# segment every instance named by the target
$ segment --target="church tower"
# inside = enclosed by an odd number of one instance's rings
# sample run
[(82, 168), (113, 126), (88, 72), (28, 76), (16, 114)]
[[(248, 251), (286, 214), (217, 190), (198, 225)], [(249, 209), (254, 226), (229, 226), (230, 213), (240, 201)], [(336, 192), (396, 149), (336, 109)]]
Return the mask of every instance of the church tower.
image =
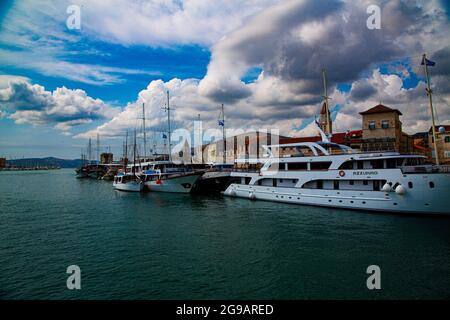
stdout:
[(332, 121), (330, 112), (328, 108), (327, 107), (326, 102), (324, 102), (320, 113), (319, 125), (323, 132), (327, 134), (332, 133)]

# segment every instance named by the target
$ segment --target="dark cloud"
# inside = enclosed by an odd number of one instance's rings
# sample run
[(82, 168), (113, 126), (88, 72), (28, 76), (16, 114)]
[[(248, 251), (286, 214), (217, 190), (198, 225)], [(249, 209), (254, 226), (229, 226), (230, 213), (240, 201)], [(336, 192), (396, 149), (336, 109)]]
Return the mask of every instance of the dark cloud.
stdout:
[(13, 110), (41, 110), (48, 106), (50, 96), (52, 95), (48, 92), (44, 92), (40, 87), (33, 87), (29, 84), (25, 82), (11, 82), (7, 92), (4, 88), (2, 93), (0, 95), (0, 100), (4, 106), (8, 109)]
[[(240, 97), (249, 98), (248, 94), (245, 90), (246, 85), (240, 83), (232, 84), (229, 80), (240, 76), (250, 67), (258, 66), (263, 70), (266, 77), (274, 77), (286, 83), (301, 82), (298, 87), (290, 86), (290, 92), (294, 94), (305, 93), (319, 96), (323, 91), (321, 75), (322, 69), (327, 69), (328, 84), (331, 87), (338, 83), (350, 83), (360, 78), (362, 74), (378, 64), (385, 63), (406, 56), (420, 54), (427, 45), (426, 39), (434, 38), (434, 44), (441, 45), (438, 39), (444, 36), (442, 29), (448, 25), (448, 20), (442, 20), (442, 10), (425, 3), (405, 0), (381, 1), (372, 1), (382, 8), (382, 30), (371, 30), (366, 27), (368, 15), (366, 10), (369, 3), (348, 1), (287, 1), (266, 10), (226, 37), (213, 47), (213, 53), (207, 76), (201, 81), (200, 92), (215, 100), (224, 99), (228, 94), (234, 102)], [(356, 98), (362, 99), (374, 92), (368, 88), (362, 88), (354, 92)], [(436, 54), (439, 58), (446, 55), (442, 71), (448, 74), (447, 59), (450, 59), (446, 49)], [(310, 102), (301, 103), (293, 100), (291, 104), (305, 105)], [(283, 101), (280, 105), (289, 104)], [(259, 85), (257, 79), (254, 86)]]
[(371, 97), (377, 92), (375, 88), (369, 83), (365, 82), (363, 83), (356, 83), (352, 86), (350, 94), (350, 100), (355, 101), (361, 101), (365, 100), (370, 97)]

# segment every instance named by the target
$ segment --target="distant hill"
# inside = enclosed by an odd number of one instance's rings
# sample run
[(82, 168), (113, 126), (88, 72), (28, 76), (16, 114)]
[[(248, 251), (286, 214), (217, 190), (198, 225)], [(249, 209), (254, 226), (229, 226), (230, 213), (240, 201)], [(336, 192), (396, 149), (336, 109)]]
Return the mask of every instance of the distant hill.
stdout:
[(57, 166), (61, 168), (76, 168), (81, 166), (82, 160), (80, 159), (75, 159), (71, 160), (61, 159), (53, 157), (49, 157), (45, 158), (29, 158), (19, 159), (7, 160), (7, 164), (18, 166)]

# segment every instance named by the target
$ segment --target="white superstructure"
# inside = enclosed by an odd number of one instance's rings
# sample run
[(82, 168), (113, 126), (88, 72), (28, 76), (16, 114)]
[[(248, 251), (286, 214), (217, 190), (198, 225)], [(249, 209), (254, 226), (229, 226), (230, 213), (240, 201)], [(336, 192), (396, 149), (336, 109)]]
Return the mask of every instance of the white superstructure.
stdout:
[[(267, 146), (268, 156), (262, 159), (243, 159), (237, 161), (237, 165), (247, 164), (254, 167), (259, 164), (260, 168), (235, 170), (230, 176), (240, 178), (240, 183), (232, 183), (223, 194), (230, 196), (308, 205), (376, 211), (433, 214), (450, 214), (450, 198), (448, 194), (450, 187), (450, 174), (449, 167), (428, 165), (424, 164), (425, 157), (416, 155), (404, 155), (394, 152), (357, 153), (353, 150), (345, 146), (324, 141), (316, 143), (312, 142)], [(274, 152), (283, 148), (294, 149), (297, 153), (289, 156), (277, 157)]]

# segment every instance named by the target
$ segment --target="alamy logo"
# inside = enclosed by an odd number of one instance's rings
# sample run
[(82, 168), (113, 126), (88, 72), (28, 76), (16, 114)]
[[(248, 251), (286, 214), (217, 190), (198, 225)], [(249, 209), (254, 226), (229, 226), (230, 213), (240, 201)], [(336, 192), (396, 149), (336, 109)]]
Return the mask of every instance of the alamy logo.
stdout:
[(377, 29), (377, 30), (381, 29), (381, 10), (379, 6), (377, 5), (370, 5), (369, 7), (368, 5), (366, 12), (370, 15), (367, 19), (366, 21), (366, 25), (369, 30), (373, 30)]
[(81, 29), (81, 10), (79, 6), (77, 5), (71, 5), (67, 7), (66, 12), (69, 16), (66, 21), (66, 25), (69, 30), (77, 29), (77, 30)]
[(375, 265), (371, 265), (367, 267), (366, 273), (371, 275), (367, 278), (366, 284), (368, 289), (371, 290), (380, 290), (381, 288), (381, 270), (379, 266)]
[(71, 275), (67, 278), (66, 286), (67, 285), (68, 290), (73, 290), (75, 289), (80, 290), (81, 288), (81, 271), (78, 265), (71, 265), (67, 267), (66, 273)]

